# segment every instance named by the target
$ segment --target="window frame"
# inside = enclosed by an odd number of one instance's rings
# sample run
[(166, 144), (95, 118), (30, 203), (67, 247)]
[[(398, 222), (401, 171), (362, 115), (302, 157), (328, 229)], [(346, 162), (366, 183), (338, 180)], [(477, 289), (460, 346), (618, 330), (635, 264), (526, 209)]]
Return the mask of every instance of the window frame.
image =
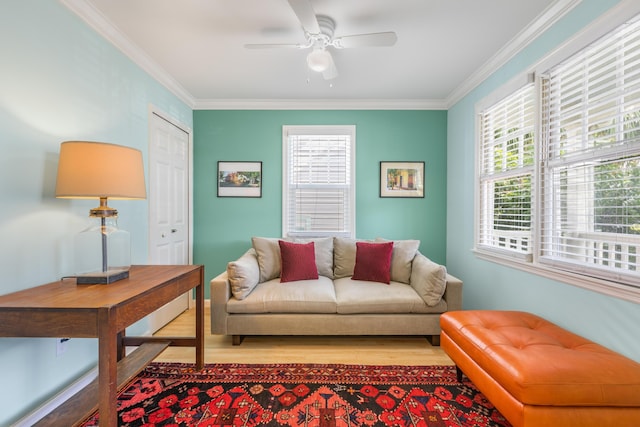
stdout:
[[(607, 35), (624, 23), (640, 18), (640, 5), (629, 2), (623, 2), (603, 15), (571, 39), (533, 65), (533, 66), (487, 96), (476, 104), (476, 157), (475, 210), (474, 219), (475, 227), (473, 252), (478, 258), (521, 270), (547, 278), (640, 304), (640, 288), (637, 274), (630, 279), (626, 277), (595, 277), (576, 270), (567, 269), (552, 263), (543, 262), (541, 255), (542, 212), (544, 199), (541, 155), (542, 119), (541, 101), (542, 85), (542, 74), (584, 49), (601, 37)], [(529, 259), (513, 256), (509, 252), (481, 247), (478, 243), (480, 181), (479, 176), (480, 136), (481, 128), (478, 118), (480, 113), (501, 99), (516, 91), (529, 81), (534, 74), (541, 77), (535, 77), (537, 107), (535, 131), (535, 148), (536, 152), (532, 193), (536, 195), (532, 199), (532, 236), (533, 256)]]
[[(339, 236), (355, 238), (356, 230), (356, 125), (284, 125), (282, 128), (282, 136), (283, 140), (282, 149), (283, 156), (282, 193), (282, 235), (286, 238), (312, 238), (334, 236)], [(348, 223), (348, 230), (341, 232), (336, 231), (318, 232), (295, 232), (289, 229), (289, 182), (288, 183), (290, 161), (289, 156), (289, 135), (349, 135), (350, 141), (350, 145), (349, 160), (350, 164), (348, 190), (349, 190)]]
[[(487, 103), (480, 104), (476, 109), (477, 140), (476, 145), (476, 176), (475, 199), (476, 209), (474, 245), (476, 249), (489, 252), (494, 252), (519, 259), (531, 261), (533, 248), (531, 247), (534, 219), (534, 189), (535, 163), (527, 165), (523, 163), (515, 167), (508, 167), (505, 157), (505, 166), (499, 171), (488, 171), (487, 168), (492, 169), (494, 165), (488, 166), (487, 162), (491, 160), (485, 154), (484, 150), (488, 148), (496, 148), (495, 139), (487, 143), (485, 128), (485, 118), (490, 110), (505, 103), (514, 100), (514, 96), (529, 90), (533, 92), (532, 113), (533, 124), (535, 127), (535, 88), (532, 80), (528, 78), (523, 83), (519, 80), (508, 86), (509, 94), (504, 90), (498, 93), (499, 99), (490, 98)], [(492, 232), (488, 232), (489, 227), (495, 232), (495, 220), (493, 212), (489, 212), (487, 197), (495, 201), (493, 189), (489, 190), (487, 186), (511, 179), (516, 179), (525, 176), (530, 176), (530, 219), (531, 227), (528, 238), (528, 251), (522, 251), (524, 238), (513, 244), (505, 240), (503, 244), (487, 242), (486, 240)], [(517, 139), (524, 138), (526, 134), (519, 130)], [(507, 239), (509, 234), (518, 234), (504, 231), (501, 236)], [(534, 151), (531, 157), (536, 158), (536, 145), (534, 140)], [(522, 102), (519, 100), (513, 103), (522, 106)], [(504, 125), (512, 125), (514, 122), (509, 122)], [(531, 130), (535, 137), (535, 128)], [(524, 152), (518, 154), (524, 158)], [(489, 192), (492, 196), (485, 195)], [(522, 122), (520, 116), (518, 122)]]

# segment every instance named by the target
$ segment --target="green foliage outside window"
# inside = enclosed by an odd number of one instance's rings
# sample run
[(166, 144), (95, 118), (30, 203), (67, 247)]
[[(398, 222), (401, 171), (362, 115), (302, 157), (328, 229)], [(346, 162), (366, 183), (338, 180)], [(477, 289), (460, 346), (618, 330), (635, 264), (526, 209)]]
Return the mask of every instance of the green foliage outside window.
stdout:
[[(594, 179), (595, 203), (594, 210), (596, 231), (626, 234), (640, 234), (640, 156), (632, 156), (602, 163), (594, 168)], [(638, 141), (640, 137), (640, 110), (633, 113), (624, 115), (624, 141)], [(615, 123), (611, 123), (604, 130), (593, 132), (594, 144), (599, 145), (607, 145), (616, 141)]]
[[(508, 231), (528, 231), (531, 227), (531, 178), (530, 174), (519, 176), (494, 182), (494, 229)], [(512, 170), (525, 166), (532, 166), (534, 162), (534, 139), (532, 131), (523, 135), (519, 135), (517, 127), (507, 130), (507, 136), (515, 135), (503, 144), (496, 147), (494, 154), (494, 171)], [(503, 137), (501, 128), (494, 132), (494, 138), (498, 140)]]

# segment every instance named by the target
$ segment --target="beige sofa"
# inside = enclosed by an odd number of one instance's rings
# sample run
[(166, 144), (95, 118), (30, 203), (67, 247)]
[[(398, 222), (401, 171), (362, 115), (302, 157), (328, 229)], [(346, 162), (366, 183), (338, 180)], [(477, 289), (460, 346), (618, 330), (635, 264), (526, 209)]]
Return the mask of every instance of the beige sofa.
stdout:
[[(432, 345), (439, 345), (440, 331), (439, 317), (441, 313), (462, 309), (462, 282), (446, 272), (445, 267), (434, 263), (418, 251), (420, 242), (416, 240), (388, 241), (381, 239), (369, 242), (338, 237), (297, 241), (287, 246), (288, 253), (278, 239), (253, 237), (252, 248), (238, 259), (229, 263), (226, 271), (211, 280), (211, 334), (231, 335), (236, 346), (248, 335), (420, 335), (430, 337)], [(288, 281), (282, 281), (306, 266), (317, 269), (317, 278)], [(370, 272), (383, 274), (384, 278), (375, 277), (371, 280), (354, 280), (362, 277), (370, 279)], [(307, 255), (303, 256), (296, 251), (304, 247)], [(391, 246), (391, 255), (386, 251)], [(311, 244), (313, 252), (307, 250)], [(371, 259), (379, 254), (379, 259)]]

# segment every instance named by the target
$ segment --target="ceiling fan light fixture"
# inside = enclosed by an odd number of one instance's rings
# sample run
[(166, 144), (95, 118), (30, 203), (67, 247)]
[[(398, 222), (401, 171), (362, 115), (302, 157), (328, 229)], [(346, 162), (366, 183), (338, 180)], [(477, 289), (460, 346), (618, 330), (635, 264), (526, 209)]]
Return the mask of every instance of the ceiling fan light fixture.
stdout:
[(316, 72), (324, 72), (330, 67), (331, 63), (331, 55), (324, 49), (314, 49), (308, 54), (307, 59), (307, 64), (310, 69)]

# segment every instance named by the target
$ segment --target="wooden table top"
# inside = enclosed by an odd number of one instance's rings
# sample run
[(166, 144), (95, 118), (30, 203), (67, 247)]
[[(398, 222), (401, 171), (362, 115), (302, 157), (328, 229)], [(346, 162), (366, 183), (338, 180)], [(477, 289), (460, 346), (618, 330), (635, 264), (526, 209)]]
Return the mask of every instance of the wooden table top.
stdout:
[(198, 265), (145, 265), (143, 266), (132, 266), (130, 270), (130, 277), (110, 284), (85, 284), (77, 285), (75, 279), (71, 278), (58, 281), (0, 296), (0, 310), (4, 308), (57, 309), (94, 309), (122, 304), (132, 299), (139, 298), (155, 287), (165, 282), (167, 276), (175, 276), (177, 280), (182, 275), (190, 273), (202, 267)]

